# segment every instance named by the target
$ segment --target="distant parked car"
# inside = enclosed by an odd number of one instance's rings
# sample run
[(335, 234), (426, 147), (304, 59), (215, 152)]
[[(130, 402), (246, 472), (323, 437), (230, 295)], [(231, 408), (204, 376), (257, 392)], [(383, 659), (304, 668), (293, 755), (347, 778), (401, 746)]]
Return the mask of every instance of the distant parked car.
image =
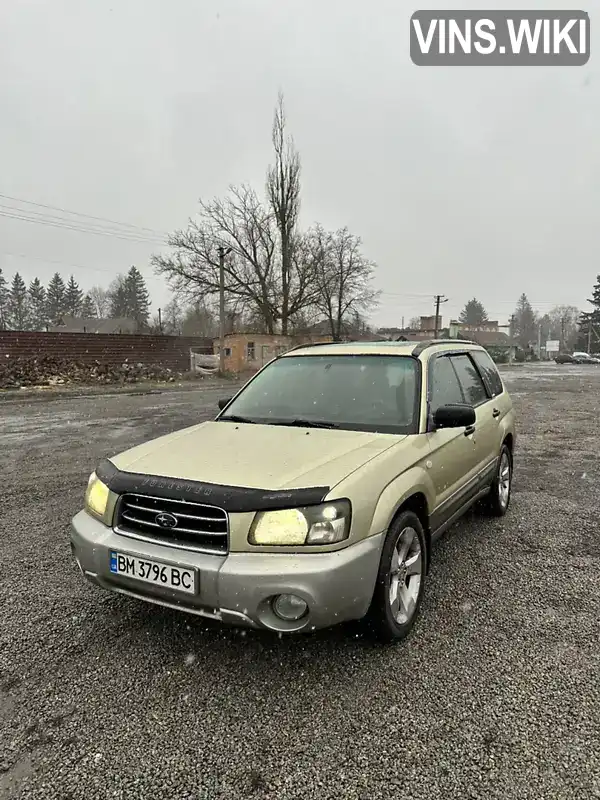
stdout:
[(563, 353), (559, 353), (555, 358), (555, 362), (558, 364), (574, 364), (578, 363), (574, 356), (569, 354)]
[(596, 364), (600, 363), (600, 359), (597, 358), (587, 353), (583, 352), (576, 352), (572, 354), (576, 364)]

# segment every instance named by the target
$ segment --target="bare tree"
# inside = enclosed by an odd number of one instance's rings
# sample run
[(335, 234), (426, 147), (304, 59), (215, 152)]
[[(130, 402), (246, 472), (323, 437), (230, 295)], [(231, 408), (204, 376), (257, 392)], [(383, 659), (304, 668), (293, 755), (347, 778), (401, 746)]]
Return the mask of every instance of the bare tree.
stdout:
[[(327, 315), (338, 330), (347, 312), (367, 307), (376, 294), (365, 288), (372, 271), (364, 258), (359, 266), (358, 245), (345, 249), (353, 239), (348, 232), (330, 235), (328, 258), (321, 263), (314, 250), (315, 234), (303, 235), (297, 230), (300, 201), (300, 157), (287, 131), (283, 98), (280, 94), (275, 111), (272, 133), (275, 161), (267, 171), (265, 203), (249, 186), (231, 187), (225, 200), (201, 201), (198, 215), (190, 220), (186, 229), (176, 231), (168, 238), (171, 254), (154, 256), (151, 261), (157, 273), (166, 277), (169, 286), (183, 300), (209, 303), (218, 296), (220, 289), (219, 247), (226, 248), (229, 253), (224, 266), (226, 303), (254, 328), (269, 333), (275, 333), (278, 327), (284, 335), (301, 320), (311, 317), (316, 309), (328, 308)], [(342, 246), (343, 252), (336, 254), (334, 244)]]
[(195, 302), (216, 297), (220, 290), (219, 271), (219, 246), (230, 250), (224, 266), (226, 298), (231, 302), (239, 301), (259, 313), (269, 334), (275, 332), (275, 325), (280, 315), (277, 287), (276, 252), (276, 229), (273, 216), (249, 186), (232, 187), (225, 200), (215, 199), (209, 202), (200, 202), (200, 210), (197, 219), (190, 219), (187, 229), (176, 231), (167, 240), (174, 252), (171, 256), (156, 255), (151, 260), (157, 272), (165, 276), (171, 289), (184, 299)]
[(419, 330), (421, 325), (421, 319), (418, 315), (414, 317), (410, 318), (408, 322), (408, 328), (411, 330)]
[(312, 274), (317, 290), (316, 305), (327, 321), (333, 338), (339, 340), (354, 314), (368, 311), (376, 304), (379, 293), (370, 286), (375, 265), (366, 259), (361, 252), (362, 240), (344, 228), (332, 233), (326, 231), (318, 224), (309, 233), (309, 246), (312, 257)]
[(95, 313), (98, 318), (106, 318), (108, 314), (110, 305), (110, 300), (109, 291), (99, 286), (94, 286), (87, 293), (95, 308)]
[(177, 297), (173, 297), (164, 307), (161, 317), (162, 329), (165, 334), (172, 335), (181, 335), (182, 329), (184, 310), (181, 303)]
[(275, 112), (272, 133), (272, 139), (275, 155), (275, 164), (268, 169), (267, 178), (267, 194), (274, 217), (279, 237), (281, 310), (281, 333), (287, 335), (289, 321), (302, 307), (306, 286), (302, 280), (307, 274), (302, 268), (305, 262), (302, 258), (296, 258), (296, 250), (300, 244), (297, 235), (297, 227), (300, 204), (300, 182), (301, 164), (299, 154), (295, 147), (292, 137), (287, 134), (283, 95), (280, 92)]
[(216, 316), (210, 308), (204, 302), (198, 302), (188, 307), (185, 313), (182, 328), (183, 334), (189, 336), (203, 336), (209, 338), (217, 337), (218, 331), (218, 322)]
[(578, 308), (570, 305), (560, 305), (551, 309), (548, 314), (549, 324), (548, 336), (553, 339), (560, 341), (561, 347), (570, 349), (576, 346), (578, 331), (578, 324), (580, 316), (580, 312)]

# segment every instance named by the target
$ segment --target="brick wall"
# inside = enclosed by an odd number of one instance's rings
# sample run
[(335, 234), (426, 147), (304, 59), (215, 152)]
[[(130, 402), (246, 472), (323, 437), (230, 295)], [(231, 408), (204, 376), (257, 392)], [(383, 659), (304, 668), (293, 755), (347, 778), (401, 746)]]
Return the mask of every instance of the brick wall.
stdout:
[(212, 352), (212, 340), (199, 337), (188, 337), (157, 335), (136, 335), (32, 332), (0, 331), (0, 358), (3, 363), (10, 358), (52, 356), (88, 363), (96, 361), (107, 364), (120, 364), (126, 360), (148, 364), (159, 364), (175, 370), (185, 371), (190, 369), (189, 351), (191, 347), (208, 352)]

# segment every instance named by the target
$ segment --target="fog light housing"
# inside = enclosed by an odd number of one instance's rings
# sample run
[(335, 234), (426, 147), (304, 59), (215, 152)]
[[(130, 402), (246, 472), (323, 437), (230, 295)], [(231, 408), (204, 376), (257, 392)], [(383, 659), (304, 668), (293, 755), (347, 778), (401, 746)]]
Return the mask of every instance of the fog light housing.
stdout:
[(301, 598), (292, 594), (282, 594), (275, 597), (272, 602), (273, 611), (281, 619), (288, 622), (292, 622), (297, 621), (303, 617), (308, 611), (308, 604)]

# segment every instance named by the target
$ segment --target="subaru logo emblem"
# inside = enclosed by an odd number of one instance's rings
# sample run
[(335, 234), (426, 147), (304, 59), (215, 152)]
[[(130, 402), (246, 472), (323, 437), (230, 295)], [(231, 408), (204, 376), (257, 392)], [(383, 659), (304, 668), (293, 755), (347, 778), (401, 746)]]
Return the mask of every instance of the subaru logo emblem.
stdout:
[(173, 528), (177, 526), (177, 518), (172, 514), (163, 512), (156, 515), (155, 520), (156, 524), (163, 528)]

